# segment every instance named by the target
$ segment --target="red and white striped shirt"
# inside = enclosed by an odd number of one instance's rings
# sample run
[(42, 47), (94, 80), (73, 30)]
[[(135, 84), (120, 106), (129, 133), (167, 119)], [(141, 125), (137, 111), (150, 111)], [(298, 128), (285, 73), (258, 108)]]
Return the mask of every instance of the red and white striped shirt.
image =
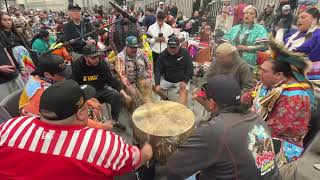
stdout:
[(111, 180), (115, 175), (130, 172), (140, 163), (140, 152), (137, 147), (126, 144), (121, 137), (109, 131), (102, 130), (79, 125), (72, 125), (66, 126), (49, 124), (38, 119), (38, 117), (28, 117), (24, 116), (11, 119), (0, 125), (0, 179), (60, 179), (98, 179)]

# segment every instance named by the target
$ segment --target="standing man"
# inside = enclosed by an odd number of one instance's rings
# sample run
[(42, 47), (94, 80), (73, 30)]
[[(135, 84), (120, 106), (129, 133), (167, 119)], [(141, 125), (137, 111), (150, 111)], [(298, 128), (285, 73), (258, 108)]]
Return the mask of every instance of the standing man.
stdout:
[(115, 24), (111, 27), (109, 36), (110, 38), (110, 44), (112, 48), (112, 50), (116, 52), (117, 54), (121, 52), (124, 48), (126, 44), (126, 37), (133, 36), (138, 37), (139, 39), (139, 44), (142, 44), (141, 33), (140, 27), (139, 27), (138, 23), (134, 23), (129, 20), (128, 18), (124, 17), (122, 17), (121, 22)]
[(177, 7), (175, 2), (174, 2), (171, 4), (170, 13), (174, 18), (177, 18), (178, 11), (178, 7)]
[(273, 3), (269, 3), (263, 12), (259, 15), (258, 20), (259, 24), (263, 25), (267, 30), (269, 32), (271, 28), (275, 21), (276, 17), (274, 13), (273, 14), (275, 4)]
[[(309, 129), (309, 121), (311, 117), (312, 106), (314, 103), (313, 87), (308, 83), (303, 81), (299, 82), (295, 76), (297, 73), (290, 68), (295, 66), (294, 63), (303, 63), (302, 58), (300, 62), (295, 62), (292, 58), (286, 57), (280, 57), (283, 58), (288, 58), (289, 61), (292, 60), (292, 62), (286, 62), (278, 59), (265, 61), (261, 66), (260, 76), (261, 78), (261, 83), (256, 86), (253, 94), (255, 94), (252, 110), (260, 115), (265, 120), (272, 131), (272, 137), (280, 140), (284, 149), (280, 151), (279, 166), (280, 169), (285, 169), (286, 165), (300, 158), (303, 152), (303, 140)], [(294, 154), (290, 154), (291, 147), (296, 149)], [(303, 75), (296, 77), (301, 78)]]
[(189, 82), (194, 74), (193, 67), (192, 58), (188, 53), (186, 49), (180, 47), (180, 44), (178, 38), (174, 36), (171, 36), (168, 42), (168, 48), (159, 56), (157, 64), (155, 70), (155, 92), (163, 99), (167, 100), (168, 98), (165, 91), (171, 88), (179, 88), (179, 97), (178, 101), (182, 104), (186, 105), (188, 96)]
[(204, 180), (215, 180), (213, 179), (226, 180), (234, 179), (243, 180), (279, 180), (279, 174), (272, 140), (270, 131), (264, 121), (256, 114), (241, 106), (240, 101), (240, 95), (241, 89), (238, 83), (229, 76), (219, 75), (208, 79), (210, 80), (202, 87), (203, 93), (202, 93), (206, 100), (205, 107), (213, 115), (205, 122), (200, 124), (186, 142), (179, 146), (175, 154), (170, 157), (167, 162), (168, 172), (168, 180), (183, 180), (192, 175), (199, 172), (199, 179)]
[[(78, 4), (74, 3), (68, 5), (68, 12), (71, 19), (71, 21), (64, 25), (63, 28), (63, 33), (64, 31), (66, 41), (69, 41), (94, 30), (94, 28), (91, 23), (82, 21), (81, 10), (81, 9)], [(79, 54), (82, 50), (83, 47), (87, 44), (96, 44), (98, 38), (97, 34), (93, 34), (89, 36), (81, 39), (71, 44), (72, 47), (74, 52)], [(79, 55), (75, 55), (77, 56), (73, 58), (76, 59), (79, 57)]]
[(111, 114), (112, 118), (115, 122), (114, 126), (122, 130), (126, 129), (124, 125), (120, 124), (118, 120), (119, 116), (122, 106), (122, 102), (120, 92), (125, 98), (128, 97), (123, 89), (121, 89), (120, 83), (113, 77), (109, 68), (106, 62), (101, 60), (101, 54), (95, 45), (85, 45), (82, 52), (83, 56), (74, 62), (72, 67), (73, 73), (72, 72), (73, 79), (81, 85), (85, 84), (89, 84), (95, 88), (97, 92), (96, 97), (101, 103), (109, 103), (111, 106)]
[(154, 10), (152, 8), (148, 8), (146, 11), (146, 16), (144, 21), (144, 25), (146, 29), (145, 28), (145, 32), (147, 32), (150, 26), (154, 24), (157, 20), (156, 16), (154, 14)]
[(278, 139), (282, 145), (277, 150), (279, 151), (277, 160), (279, 165), (280, 173), (284, 176), (291, 174), (296, 165), (297, 160), (302, 156), (303, 150), (303, 140), (309, 130), (309, 123), (311, 116), (311, 112), (315, 110), (316, 104), (313, 86), (306, 77), (306, 72), (308, 69), (309, 60), (306, 60), (304, 57), (294, 53), (288, 53), (286, 49), (271, 41), (269, 43), (274, 55), (275, 53), (274, 59), (265, 61), (260, 68), (260, 76), (261, 82), (255, 87), (254, 91), (245, 94), (242, 99), (247, 99), (249, 104), (253, 102), (252, 110), (260, 115), (266, 122), (270, 128), (272, 133), (272, 137)]
[(81, 180), (90, 179), (99, 179), (112, 180), (117, 175), (131, 172), (138, 168), (152, 157), (152, 147), (147, 143), (140, 151), (137, 147), (125, 143), (121, 137), (109, 131), (88, 127), (88, 111), (86, 107), (86, 101), (93, 97), (94, 93), (94, 89), (84, 86), (80, 87), (74, 80), (67, 80), (54, 84), (45, 90), (40, 99), (40, 117), (37, 116), (33, 117), (27, 116), (17, 117), (7, 121), (0, 125), (0, 162), (1, 166), (0, 173), (0, 179), (77, 179)]
[[(281, 34), (284, 33), (281, 37), (286, 37), (286, 34), (289, 33), (293, 22), (293, 14), (292, 14), (290, 5), (284, 5), (282, 8), (282, 12), (276, 17), (274, 25), (276, 26), (275, 28), (276, 32)], [(277, 30), (282, 29), (283, 29), (283, 33), (282, 31), (281, 33)]]
[(156, 16), (159, 12), (164, 12), (164, 2), (159, 2), (159, 5), (156, 12)]
[(167, 43), (169, 38), (173, 33), (173, 31), (172, 27), (165, 23), (165, 13), (161, 11), (162, 12), (157, 13), (157, 22), (150, 26), (147, 33), (150, 38), (149, 41), (150, 46), (151, 46), (153, 58), (153, 68), (155, 72), (155, 68), (159, 54), (163, 52), (167, 47)]
[(133, 36), (126, 37), (126, 46), (122, 52), (118, 54), (118, 59), (116, 69), (120, 77), (122, 83), (126, 92), (130, 95), (133, 102), (129, 104), (133, 103), (138, 107), (143, 103), (151, 101), (151, 90), (152, 92), (151, 83), (151, 76), (152, 78), (151, 66), (148, 59), (144, 53), (142, 49), (139, 49), (138, 38)]

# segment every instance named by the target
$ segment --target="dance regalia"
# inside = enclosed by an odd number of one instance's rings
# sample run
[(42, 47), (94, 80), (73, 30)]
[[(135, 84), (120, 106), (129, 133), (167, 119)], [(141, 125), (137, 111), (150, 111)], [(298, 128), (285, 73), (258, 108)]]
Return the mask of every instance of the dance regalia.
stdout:
[(319, 44), (320, 37), (320, 27), (318, 26), (314, 26), (316, 27), (311, 28), (306, 32), (297, 31), (290, 35), (289, 36), (289, 37), (285, 39), (286, 47), (287, 48), (291, 51), (300, 52), (305, 54), (312, 62), (312, 66), (311, 71), (306, 75), (308, 75), (308, 79), (312, 81), (320, 90), (320, 42)]
[(310, 120), (312, 111), (315, 107), (315, 100), (313, 90), (313, 86), (306, 77), (305, 72), (308, 66), (308, 61), (298, 54), (289, 52), (279, 45), (275, 45), (270, 42), (274, 55), (273, 59), (285, 62), (289, 64), (293, 71), (293, 77), (287, 77), (291, 80), (286, 79), (272, 87), (268, 88), (262, 84), (257, 85), (253, 94), (254, 98), (252, 110), (261, 115), (268, 125), (271, 130), (273, 138), (278, 139), (282, 142), (280, 152), (278, 155), (278, 162), (280, 167), (297, 159), (302, 155), (303, 149), (303, 140), (308, 131), (309, 120)]

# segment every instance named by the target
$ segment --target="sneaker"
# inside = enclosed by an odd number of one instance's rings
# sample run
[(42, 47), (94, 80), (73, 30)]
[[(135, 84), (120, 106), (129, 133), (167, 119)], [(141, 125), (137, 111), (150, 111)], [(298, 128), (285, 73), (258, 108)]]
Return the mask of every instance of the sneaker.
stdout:
[(113, 126), (115, 128), (125, 131), (126, 129), (126, 127), (119, 122), (115, 122)]

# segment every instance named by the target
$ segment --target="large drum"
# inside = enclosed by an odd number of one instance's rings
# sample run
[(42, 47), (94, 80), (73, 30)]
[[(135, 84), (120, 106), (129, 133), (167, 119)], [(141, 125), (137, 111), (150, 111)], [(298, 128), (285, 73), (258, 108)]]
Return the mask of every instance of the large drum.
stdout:
[(162, 101), (155, 103), (147, 103), (141, 106), (134, 111), (133, 116), (134, 131), (134, 135), (142, 144), (148, 142), (152, 145), (153, 149), (153, 154), (156, 159), (160, 161), (164, 161), (171, 155), (175, 152), (176, 148), (186, 140), (191, 134), (195, 126), (195, 117), (192, 111), (185, 106), (179, 103), (168, 101)]

